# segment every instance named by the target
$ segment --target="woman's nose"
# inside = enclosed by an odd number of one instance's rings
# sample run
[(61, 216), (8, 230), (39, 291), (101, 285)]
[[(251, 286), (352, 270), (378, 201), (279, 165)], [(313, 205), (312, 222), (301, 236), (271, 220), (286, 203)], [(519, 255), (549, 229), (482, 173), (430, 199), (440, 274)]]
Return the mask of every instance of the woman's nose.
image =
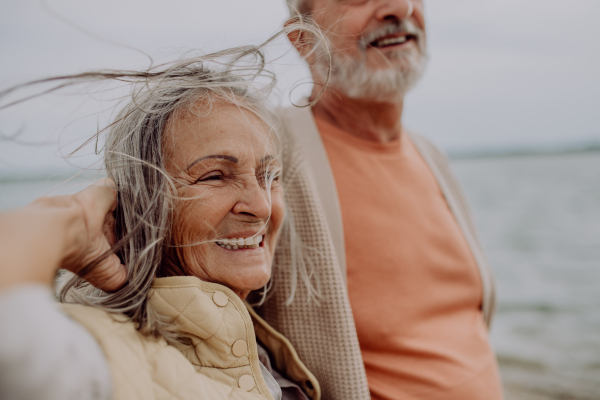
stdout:
[(244, 185), (244, 187), (240, 188), (240, 195), (238, 200), (232, 210), (234, 214), (250, 216), (262, 219), (267, 219), (271, 213), (271, 205), (268, 191), (261, 187), (258, 182), (253, 182), (252, 184)]

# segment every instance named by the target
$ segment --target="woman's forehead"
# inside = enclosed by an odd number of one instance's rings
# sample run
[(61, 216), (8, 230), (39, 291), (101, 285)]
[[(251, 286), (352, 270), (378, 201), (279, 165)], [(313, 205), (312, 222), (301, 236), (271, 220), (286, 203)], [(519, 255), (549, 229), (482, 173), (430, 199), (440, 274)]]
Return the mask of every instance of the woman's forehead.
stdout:
[(260, 159), (275, 152), (275, 147), (269, 130), (264, 122), (252, 111), (238, 105), (221, 101), (213, 101), (210, 107), (205, 106), (195, 106), (188, 111), (175, 116), (169, 122), (165, 135), (164, 142), (166, 153), (177, 164), (201, 157), (215, 154), (247, 159)]

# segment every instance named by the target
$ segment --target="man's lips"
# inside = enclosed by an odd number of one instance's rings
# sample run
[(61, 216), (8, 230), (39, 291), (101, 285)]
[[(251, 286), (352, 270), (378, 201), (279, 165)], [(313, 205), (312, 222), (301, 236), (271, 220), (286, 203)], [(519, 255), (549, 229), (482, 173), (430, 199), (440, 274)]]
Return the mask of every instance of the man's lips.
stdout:
[(383, 48), (402, 45), (408, 42), (416, 39), (415, 35), (404, 33), (398, 33), (400, 34), (388, 35), (384, 36), (376, 39), (369, 43), (369, 47), (379, 48)]

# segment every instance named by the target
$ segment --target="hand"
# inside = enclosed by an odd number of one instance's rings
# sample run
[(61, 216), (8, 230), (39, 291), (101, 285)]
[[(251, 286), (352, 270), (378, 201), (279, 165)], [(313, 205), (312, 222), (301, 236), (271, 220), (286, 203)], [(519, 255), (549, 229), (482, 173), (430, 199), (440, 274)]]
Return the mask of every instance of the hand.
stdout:
[[(109, 179), (104, 179), (73, 195), (40, 198), (22, 209), (0, 215), (0, 253), (6, 256), (0, 261), (1, 287), (33, 281), (51, 284), (57, 268), (63, 268), (81, 275), (83, 269), (109, 250), (116, 241), (114, 230), (115, 221), (112, 214), (117, 204), (114, 182)], [(116, 291), (126, 282), (127, 274), (125, 267), (115, 254), (110, 254), (82, 277), (91, 284), (105, 291)]]
[[(117, 197), (114, 182), (110, 179), (106, 178), (71, 196), (65, 196), (60, 206), (74, 209), (68, 234), (67, 247), (60, 267), (80, 275), (83, 268), (90, 264), (106, 252), (116, 243), (114, 211), (117, 205)], [(125, 284), (127, 277), (126, 267), (121, 263), (117, 255), (111, 253), (90, 271), (82, 277), (94, 286), (107, 292), (116, 291)]]

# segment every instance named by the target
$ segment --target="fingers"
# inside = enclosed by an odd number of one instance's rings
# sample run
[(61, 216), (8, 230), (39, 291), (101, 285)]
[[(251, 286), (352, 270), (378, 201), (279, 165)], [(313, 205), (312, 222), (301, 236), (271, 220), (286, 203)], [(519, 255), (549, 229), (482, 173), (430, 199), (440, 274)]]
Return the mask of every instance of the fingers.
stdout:
[[(117, 195), (115, 182), (109, 178), (105, 178), (96, 182), (81, 193), (85, 198), (89, 197), (96, 200), (98, 207), (98, 211), (104, 218), (102, 228), (102, 232), (109, 247), (115, 246), (117, 239), (115, 232), (115, 219), (112, 212), (117, 208)], [(114, 292), (124, 286), (127, 280), (127, 272), (126, 268), (120, 261), (117, 255), (111, 254), (84, 277), (92, 285), (106, 292)]]
[[(104, 237), (102, 248), (108, 245), (109, 248), (115, 245), (117, 241), (115, 230), (115, 219), (112, 212), (116, 209), (117, 203), (117, 194), (114, 181), (109, 178), (105, 178), (98, 181), (78, 194), (82, 202), (89, 202), (94, 204), (94, 216), (103, 218), (101, 230)], [(111, 254), (83, 278), (87, 280), (92, 285), (106, 292), (112, 292), (118, 290), (126, 283), (127, 277), (127, 272), (125, 266), (121, 264), (120, 260), (115, 254)]]
[(125, 266), (121, 264), (119, 259), (115, 254), (111, 254), (91, 271), (86, 275), (81, 277), (87, 280), (90, 284), (106, 292), (114, 292), (124, 286), (127, 281), (127, 271)]
[(114, 181), (109, 178), (105, 178), (96, 182), (87, 188), (77, 193), (75, 196), (76, 200), (95, 215), (101, 217), (102, 221), (105, 215), (114, 211), (117, 205), (117, 194)]
[(98, 180), (91, 186), (95, 186), (99, 188), (109, 189), (109, 193), (113, 196), (109, 199), (107, 196), (106, 200), (108, 201), (109, 208), (108, 211), (111, 212), (115, 210), (117, 206), (117, 196), (116, 185), (114, 181), (110, 178), (106, 178)]
[[(62, 267), (81, 276), (94, 286), (107, 292), (116, 291), (125, 284), (127, 277), (126, 269), (115, 254), (111, 254), (96, 264), (95, 261), (109, 250), (117, 241), (115, 230), (115, 220), (113, 213), (117, 205), (117, 199), (114, 181), (108, 178), (97, 181), (92, 185), (74, 195), (73, 199), (79, 206), (84, 231), (78, 235), (74, 235), (78, 240), (68, 257), (64, 259)], [(84, 267), (93, 264), (92, 271)]]
[(102, 229), (104, 235), (110, 247), (114, 246), (117, 242), (116, 231), (115, 233), (116, 226), (116, 222), (115, 218), (111, 212), (105, 215), (104, 223)]

